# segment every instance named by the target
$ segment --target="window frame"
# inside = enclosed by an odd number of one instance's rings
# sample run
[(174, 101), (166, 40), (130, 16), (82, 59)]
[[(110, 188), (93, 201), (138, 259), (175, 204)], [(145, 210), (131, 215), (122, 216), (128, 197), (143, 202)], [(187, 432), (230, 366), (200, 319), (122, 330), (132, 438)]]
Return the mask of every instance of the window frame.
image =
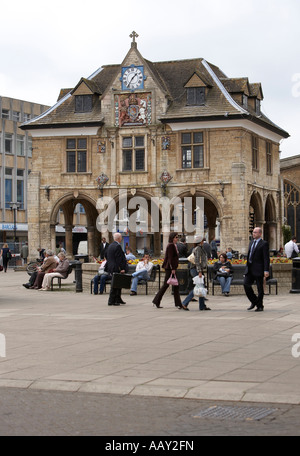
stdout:
[(91, 112), (93, 108), (93, 96), (90, 94), (87, 94), (83, 95), (75, 95), (75, 113), (82, 113)]
[[(13, 134), (9, 133), (5, 133), (4, 138), (4, 148), (5, 154), (13, 155)], [(7, 149), (7, 145), (10, 144), (9, 150)]]
[[(85, 137), (75, 137), (71, 138), (66, 138), (66, 173), (71, 174), (82, 174), (87, 173), (88, 159), (87, 153), (88, 151), (88, 139)], [(74, 161), (74, 169), (70, 170), (71, 164), (73, 164), (69, 162), (69, 157), (71, 157), (71, 153), (74, 158), (73, 163)], [(74, 141), (75, 147), (69, 147), (70, 141)], [(80, 146), (80, 141), (85, 141), (85, 147)], [(85, 157), (84, 160), (81, 158)], [(83, 169), (80, 168), (83, 166)]]
[(186, 90), (186, 105), (189, 106), (204, 106), (205, 104), (206, 99), (205, 95), (206, 95), (205, 91), (205, 87), (188, 87)]
[(272, 148), (272, 144), (270, 141), (266, 141), (266, 171), (268, 175), (272, 175), (273, 173), (273, 159)]
[(8, 119), (9, 121), (10, 117), (10, 110), (8, 109), (2, 109), (1, 114), (2, 119)]
[[(187, 132), (181, 132), (180, 137), (181, 159), (181, 168), (185, 170), (202, 169), (205, 167), (205, 158), (204, 135), (204, 131), (200, 130), (194, 130)], [(190, 141), (185, 141), (183, 136), (187, 136), (190, 135)], [(196, 135), (201, 135), (201, 141), (196, 141)], [(196, 157), (195, 153), (197, 148), (199, 148), (199, 155)], [(200, 166), (196, 166), (198, 160)], [(188, 153), (190, 153), (190, 158), (188, 157)], [(187, 165), (190, 163), (190, 166)]]
[(17, 156), (25, 156), (25, 136), (21, 135), (17, 135), (16, 140), (16, 152)]
[(259, 171), (259, 137), (255, 135), (252, 135), (252, 169), (256, 171)]
[[(139, 134), (133, 134), (131, 135), (126, 135), (122, 136), (121, 140), (122, 146), (122, 172), (133, 172), (137, 173), (146, 171), (146, 136)], [(143, 138), (142, 144), (138, 144), (137, 139)], [(126, 145), (124, 140), (130, 140), (128, 139), (132, 140)], [(139, 165), (139, 160), (142, 165)]]

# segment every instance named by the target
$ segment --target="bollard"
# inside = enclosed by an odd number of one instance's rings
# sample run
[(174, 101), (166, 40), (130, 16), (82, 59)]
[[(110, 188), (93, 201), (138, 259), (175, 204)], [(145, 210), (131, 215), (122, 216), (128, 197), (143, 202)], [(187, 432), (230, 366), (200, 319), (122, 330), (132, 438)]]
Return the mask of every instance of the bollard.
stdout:
[(290, 291), (290, 293), (300, 293), (300, 257), (297, 257), (293, 259), (292, 278), (292, 288)]

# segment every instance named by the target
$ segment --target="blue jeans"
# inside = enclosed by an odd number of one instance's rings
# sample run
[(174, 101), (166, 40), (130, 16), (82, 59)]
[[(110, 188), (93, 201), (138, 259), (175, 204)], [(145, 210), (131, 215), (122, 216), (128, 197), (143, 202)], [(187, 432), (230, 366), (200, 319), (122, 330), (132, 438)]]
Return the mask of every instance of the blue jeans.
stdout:
[(141, 271), (134, 272), (132, 275), (132, 278), (131, 291), (137, 292), (138, 281), (141, 280), (149, 280), (150, 277), (149, 276), (148, 272), (144, 270), (145, 271), (141, 270)]
[[(194, 293), (193, 288), (188, 295), (184, 300), (182, 303), (183, 306), (187, 307), (189, 303), (193, 298), (194, 297)], [(204, 297), (199, 297), (199, 310), (201, 310), (205, 308), (205, 304)]]
[(107, 274), (98, 275), (98, 273), (94, 278), (93, 280), (94, 284), (94, 294), (98, 294), (99, 281), (100, 283), (100, 294), (102, 294), (104, 290), (106, 281), (109, 279), (111, 279), (111, 276)]
[(221, 286), (222, 292), (223, 293), (229, 293), (230, 291), (230, 287), (232, 279), (232, 277), (227, 277), (217, 276), (217, 280), (218, 280)]

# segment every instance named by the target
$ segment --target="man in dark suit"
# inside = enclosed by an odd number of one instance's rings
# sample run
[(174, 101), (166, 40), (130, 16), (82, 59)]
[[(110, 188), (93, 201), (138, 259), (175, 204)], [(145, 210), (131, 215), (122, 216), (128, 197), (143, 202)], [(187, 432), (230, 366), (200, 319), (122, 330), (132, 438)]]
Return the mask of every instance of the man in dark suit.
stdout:
[[(105, 271), (112, 275), (114, 273), (125, 273), (128, 269), (127, 261), (124, 253), (121, 246), (122, 236), (120, 233), (114, 233), (114, 242), (110, 244), (107, 250), (106, 254), (107, 262), (105, 266)], [(121, 297), (121, 288), (113, 288), (111, 287), (108, 301), (108, 305), (116, 305), (125, 304)]]
[[(252, 305), (246, 310), (251, 310), (257, 307), (256, 312), (263, 311), (264, 309), (263, 303), (264, 289), (264, 277), (269, 277), (270, 264), (269, 251), (269, 244), (261, 238), (262, 234), (262, 228), (256, 227), (253, 231), (253, 239), (250, 244), (247, 259), (246, 271), (244, 281), (244, 288), (247, 296)], [(254, 293), (252, 286), (256, 281), (258, 296)]]
[(106, 257), (106, 252), (109, 246), (109, 244), (110, 243), (106, 242), (106, 238), (104, 237), (103, 236), (102, 241), (100, 244), (100, 258), (103, 259)]

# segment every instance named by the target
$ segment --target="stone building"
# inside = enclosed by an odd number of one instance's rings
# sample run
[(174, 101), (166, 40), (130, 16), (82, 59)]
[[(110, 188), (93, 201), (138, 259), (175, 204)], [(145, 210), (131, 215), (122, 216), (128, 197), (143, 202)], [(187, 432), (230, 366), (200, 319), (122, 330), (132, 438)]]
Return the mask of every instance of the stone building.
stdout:
[(282, 193), (283, 197), (283, 201), (284, 215), (286, 224), (291, 226), (292, 231), (292, 235), (296, 235), (298, 242), (300, 241), (300, 155), (297, 155), (280, 160), (281, 175), (283, 182), (283, 189)]
[(50, 107), (49, 106), (7, 97), (0, 96), (0, 205), (1, 209), (0, 232), (0, 243), (9, 243), (12, 249), (16, 247), (11, 244), (14, 240), (16, 234), (16, 242), (23, 242), (27, 241), (28, 232), (27, 215), (27, 194), (26, 190), (27, 186), (28, 176), (31, 170), (32, 152), (32, 140), (30, 132), (21, 130), (20, 126), (24, 121), (28, 121), (39, 115)]
[[(158, 256), (165, 245), (171, 229), (191, 236), (200, 230), (211, 240), (219, 226), (221, 250), (229, 246), (242, 253), (246, 251), (252, 224), (263, 226), (265, 238), (270, 242), (270, 248), (279, 248), (281, 237), (279, 142), (290, 135), (265, 116), (260, 109), (263, 96), (261, 83), (249, 83), (248, 78), (229, 78), (217, 67), (202, 58), (174, 61), (152, 62), (144, 58), (138, 50), (136, 40), (137, 35), (133, 31), (131, 47), (121, 64), (103, 66), (87, 78), (82, 78), (74, 88), (61, 90), (57, 103), (44, 114), (24, 124), (22, 128), (32, 134), (34, 143), (33, 165), (28, 188), (30, 233), (29, 240), (31, 251), (38, 245), (55, 247), (57, 218), (59, 211), (64, 215), (65, 245), (68, 253), (73, 254), (73, 210), (79, 202), (85, 211), (89, 255), (98, 254), (101, 232), (111, 235), (111, 230), (119, 230), (133, 249), (147, 246)], [(162, 203), (162, 198), (172, 202), (166, 210)], [(170, 224), (164, 211), (169, 211)], [(155, 218), (155, 229), (151, 228)], [(106, 218), (111, 221), (107, 227)]]

